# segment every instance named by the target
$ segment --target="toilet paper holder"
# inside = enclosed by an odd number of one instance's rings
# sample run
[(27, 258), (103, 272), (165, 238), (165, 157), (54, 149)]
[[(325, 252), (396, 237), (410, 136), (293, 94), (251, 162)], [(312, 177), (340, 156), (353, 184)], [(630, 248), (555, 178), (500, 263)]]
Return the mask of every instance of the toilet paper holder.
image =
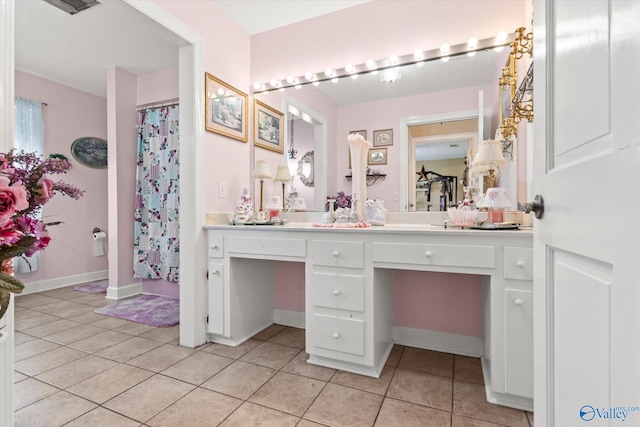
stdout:
[(92, 231), (92, 235), (94, 233), (98, 233), (102, 231), (99, 227), (94, 227)]

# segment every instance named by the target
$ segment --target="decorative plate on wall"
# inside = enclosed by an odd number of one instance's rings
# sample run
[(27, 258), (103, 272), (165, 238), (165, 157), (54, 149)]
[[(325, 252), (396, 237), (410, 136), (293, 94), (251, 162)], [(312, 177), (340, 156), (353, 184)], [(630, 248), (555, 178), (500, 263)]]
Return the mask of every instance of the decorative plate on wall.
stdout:
[(86, 166), (94, 168), (107, 168), (107, 142), (103, 139), (91, 137), (81, 137), (74, 141), (71, 146), (71, 152), (74, 158), (80, 163)]

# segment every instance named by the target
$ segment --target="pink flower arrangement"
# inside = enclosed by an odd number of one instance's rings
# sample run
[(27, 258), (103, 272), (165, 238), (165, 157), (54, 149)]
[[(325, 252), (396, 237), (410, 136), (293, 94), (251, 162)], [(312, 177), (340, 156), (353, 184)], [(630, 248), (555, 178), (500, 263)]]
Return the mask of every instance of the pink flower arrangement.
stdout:
[(0, 319), (4, 314), (9, 302), (10, 292), (19, 293), (25, 287), (22, 283), (4, 271), (7, 262), (11, 262), (11, 258), (24, 255), (28, 257), (47, 247), (50, 241), (47, 226), (57, 224), (41, 222), (39, 214), (43, 206), (56, 194), (62, 194), (77, 200), (85, 193), (74, 186), (59, 181), (54, 183), (47, 175), (66, 173), (71, 166), (66, 157), (60, 154), (53, 154), (44, 159), (34, 153), (26, 153), (22, 151), (11, 150), (7, 153), (0, 153), (0, 260), (3, 270), (0, 274)]

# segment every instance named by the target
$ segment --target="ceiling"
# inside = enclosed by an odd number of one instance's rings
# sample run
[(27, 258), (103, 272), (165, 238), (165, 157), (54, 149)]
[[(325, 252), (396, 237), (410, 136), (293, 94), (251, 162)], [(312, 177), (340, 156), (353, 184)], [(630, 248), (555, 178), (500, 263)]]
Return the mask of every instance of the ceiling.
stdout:
[(228, 17), (234, 21), (242, 28), (251, 35), (270, 30), (350, 7), (365, 3), (372, 0), (275, 0), (210, 0)]
[[(15, 2), (15, 65), (16, 69), (100, 96), (106, 97), (106, 71), (108, 66), (116, 66), (134, 74), (143, 73), (178, 64), (178, 48), (187, 46), (187, 42), (121, 0), (100, 0), (100, 4), (77, 14), (70, 15), (41, 0), (21, 0)], [(210, 0), (250, 34), (285, 25), (362, 3), (362, 1), (240, 0), (224, 1)]]
[(23, 0), (15, 2), (15, 68), (99, 96), (106, 96), (106, 71), (108, 66), (116, 66), (134, 74), (139, 74), (177, 64), (179, 47), (187, 46), (187, 42), (122, 1), (104, 0), (98, 5), (75, 15), (70, 15), (41, 0)]
[[(187, 46), (187, 42), (121, 0), (101, 0), (101, 4), (74, 15), (70, 15), (41, 0), (21, 0), (15, 2), (16, 29), (15, 56), (16, 69), (100, 96), (106, 97), (106, 72), (109, 66), (116, 66), (134, 74), (144, 73), (177, 64), (179, 47)], [(317, 88), (337, 105), (347, 105), (396, 97), (492, 83), (495, 79), (495, 53), (491, 51), (471, 57), (452, 58), (447, 64), (435, 60), (421, 68), (414, 66), (403, 68), (401, 80), (389, 85), (380, 82), (378, 76), (362, 75), (357, 81), (346, 77), (336, 84), (329, 82), (323, 83)], [(268, 30), (363, 3), (366, 1), (332, 0), (209, 0), (251, 34)]]

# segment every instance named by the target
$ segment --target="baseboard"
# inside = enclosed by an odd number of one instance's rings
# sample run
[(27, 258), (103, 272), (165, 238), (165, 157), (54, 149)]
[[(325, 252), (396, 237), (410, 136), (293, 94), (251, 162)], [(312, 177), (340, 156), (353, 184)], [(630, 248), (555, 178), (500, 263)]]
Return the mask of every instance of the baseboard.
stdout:
[(107, 289), (106, 299), (118, 300), (141, 294), (142, 292), (142, 283), (138, 283), (126, 286), (114, 287), (109, 286)]
[(26, 295), (60, 288), (75, 285), (83, 284), (89, 282), (108, 279), (108, 270), (102, 270), (93, 272), (61, 277), (28, 283), (25, 283), (25, 287), (20, 295), (17, 296), (18, 298), (22, 295)]
[(305, 329), (305, 312), (299, 312), (287, 310), (274, 309), (273, 319), (275, 324)]
[(533, 398), (524, 397), (516, 395), (512, 395), (504, 393), (494, 392), (492, 389), (491, 376), (489, 370), (489, 361), (482, 357), (481, 361), (485, 386), (486, 399), (490, 403), (496, 404), (513, 408), (532, 412), (534, 411)]
[(461, 355), (475, 357), (481, 357), (483, 354), (483, 338), (426, 330), (395, 326), (393, 328), (393, 339), (396, 344)]

